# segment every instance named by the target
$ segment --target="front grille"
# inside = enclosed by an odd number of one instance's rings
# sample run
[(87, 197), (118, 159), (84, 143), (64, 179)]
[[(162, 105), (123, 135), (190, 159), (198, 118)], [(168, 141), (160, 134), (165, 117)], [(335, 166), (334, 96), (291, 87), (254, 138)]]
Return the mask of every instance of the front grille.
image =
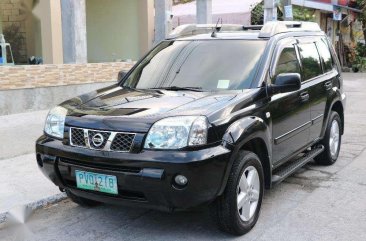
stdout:
[(114, 151), (119, 151), (126, 152), (130, 151), (135, 135), (134, 134), (124, 133), (117, 133), (111, 146), (110, 149)]
[(82, 168), (88, 168), (101, 169), (110, 171), (114, 171), (128, 173), (132, 173), (136, 174), (140, 172), (141, 172), (142, 168), (133, 166), (125, 166), (115, 165), (111, 165), (107, 163), (101, 163), (86, 161), (74, 160), (72, 159), (60, 158), (60, 163), (63, 165), (71, 165), (76, 166)]
[(86, 145), (84, 135), (84, 131), (83, 129), (75, 128), (71, 128), (71, 143), (76, 146), (80, 146), (85, 147)]
[(124, 152), (129, 152), (132, 148), (135, 136), (135, 133), (112, 132), (110, 131), (92, 130), (88, 129), (71, 127), (70, 130), (70, 145), (73, 146), (82, 147), (90, 149), (109, 151)]
[[(88, 133), (89, 143), (91, 148), (96, 149), (103, 149), (105, 146), (108, 140), (110, 135), (111, 135), (111, 132), (104, 132), (89, 130)], [(100, 136), (103, 137), (99, 143), (95, 141), (97, 140), (94, 139), (99, 139), (94, 137), (98, 136), (96, 137)]]

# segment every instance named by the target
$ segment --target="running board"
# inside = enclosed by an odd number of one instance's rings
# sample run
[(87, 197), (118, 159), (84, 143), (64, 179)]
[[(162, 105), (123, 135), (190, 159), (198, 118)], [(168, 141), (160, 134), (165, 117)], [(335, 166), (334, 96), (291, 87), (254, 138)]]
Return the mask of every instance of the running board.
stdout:
[(272, 184), (275, 185), (281, 182), (286, 178), (295, 172), (309, 162), (315, 157), (320, 154), (324, 149), (324, 147), (325, 146), (321, 145), (307, 152), (303, 156), (298, 159), (285, 164), (274, 171), (273, 175), (272, 176)]

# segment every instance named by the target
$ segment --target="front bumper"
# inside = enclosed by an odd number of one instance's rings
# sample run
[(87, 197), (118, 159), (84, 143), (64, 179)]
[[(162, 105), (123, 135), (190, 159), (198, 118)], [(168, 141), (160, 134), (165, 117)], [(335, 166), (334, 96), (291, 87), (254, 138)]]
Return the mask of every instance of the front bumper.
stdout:
[[(231, 152), (227, 149), (220, 145), (204, 149), (192, 151), (156, 151), (144, 150), (139, 153), (123, 153), (92, 150), (65, 145), (60, 141), (45, 136), (41, 136), (36, 143), (37, 163), (43, 174), (47, 177), (56, 185), (69, 190), (76, 195), (86, 198), (107, 203), (138, 206), (168, 211), (187, 209), (213, 200), (217, 197), (224, 182), (224, 175), (227, 167)], [(75, 170), (80, 170), (116, 176), (118, 184), (118, 195), (106, 194), (100, 192), (81, 190), (76, 188)], [(187, 186), (180, 188), (174, 185), (174, 177), (178, 174), (186, 176), (188, 180)]]

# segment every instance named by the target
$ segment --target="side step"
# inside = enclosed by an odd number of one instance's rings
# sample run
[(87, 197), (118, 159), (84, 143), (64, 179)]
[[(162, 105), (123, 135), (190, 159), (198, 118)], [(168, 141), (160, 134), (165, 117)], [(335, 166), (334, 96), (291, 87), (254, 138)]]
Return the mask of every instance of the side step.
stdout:
[(303, 156), (298, 159), (285, 164), (277, 169), (275, 171), (272, 176), (272, 184), (275, 185), (281, 182), (286, 178), (295, 172), (309, 162), (315, 157), (320, 154), (324, 149), (324, 145), (317, 146), (318, 147), (307, 152)]

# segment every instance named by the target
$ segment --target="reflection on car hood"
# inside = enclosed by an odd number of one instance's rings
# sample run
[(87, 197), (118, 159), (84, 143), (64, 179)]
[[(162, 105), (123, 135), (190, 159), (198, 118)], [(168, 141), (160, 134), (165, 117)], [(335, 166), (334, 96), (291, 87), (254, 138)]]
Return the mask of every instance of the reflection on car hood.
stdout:
[(83, 121), (84, 125), (90, 122), (91, 126), (95, 125), (97, 120), (103, 119), (103, 124), (113, 120), (132, 125), (140, 123), (144, 129), (149, 127), (151, 123), (168, 116), (185, 115), (203, 115), (207, 116), (221, 109), (225, 108), (239, 94), (244, 95), (252, 90), (246, 90), (238, 93), (230, 91), (225, 93), (221, 92), (205, 92), (183, 91), (153, 90), (143, 90), (125, 89), (115, 85), (110, 87), (106, 88), (80, 96), (64, 103), (63, 106), (69, 109), (68, 116), (68, 121), (70, 125), (79, 125), (79, 116), (88, 122)]

